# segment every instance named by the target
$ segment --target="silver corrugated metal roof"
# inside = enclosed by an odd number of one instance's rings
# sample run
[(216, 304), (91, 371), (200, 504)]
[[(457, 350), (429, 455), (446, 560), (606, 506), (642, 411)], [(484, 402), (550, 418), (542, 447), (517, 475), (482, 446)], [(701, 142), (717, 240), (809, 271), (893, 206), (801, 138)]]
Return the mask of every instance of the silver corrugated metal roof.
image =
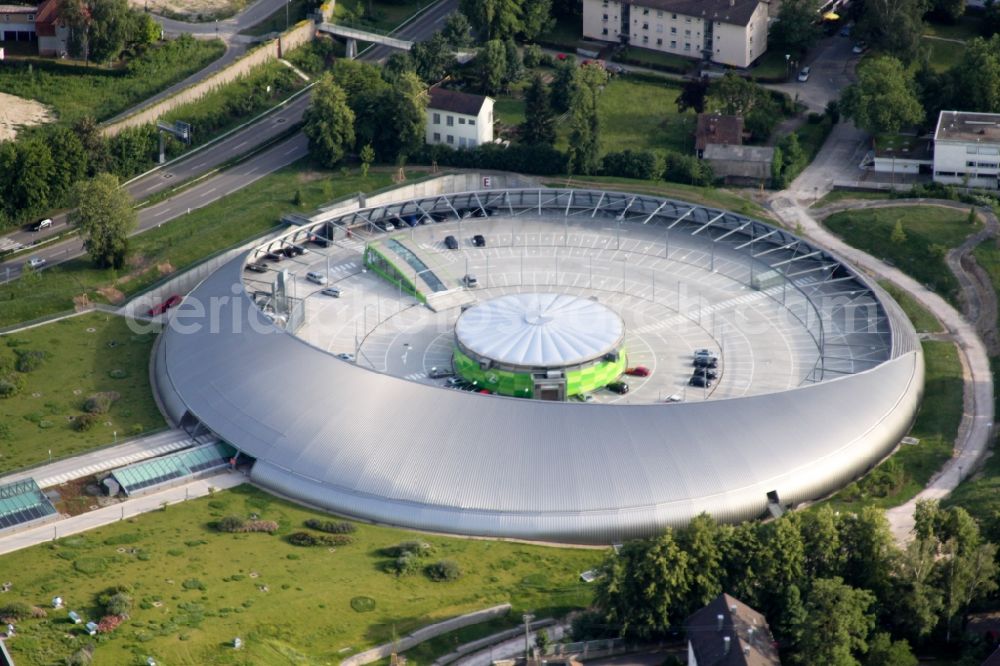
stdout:
[(455, 334), (462, 346), (478, 355), (508, 365), (528, 367), (562, 367), (581, 363), (598, 358), (620, 345), (624, 336), (624, 325), (620, 316), (594, 300), (564, 294), (546, 293), (523, 293), (498, 297), (475, 306), (463, 313), (456, 324)]
[(341, 513), (417, 528), (458, 533), (597, 543), (650, 534), (667, 525), (681, 525), (703, 511), (729, 521), (755, 517), (765, 510), (768, 492), (776, 490), (783, 502), (797, 502), (823, 495), (854, 478), (891, 451), (910, 426), (923, 390), (923, 359), (911, 327), (893, 316), (893, 352), (868, 370), (782, 392), (737, 399), (674, 404), (614, 405), (545, 402), (453, 391), (376, 373), (341, 361), (263, 320), (249, 297), (240, 289), (242, 261), (234, 261), (207, 278), (172, 315), (185, 326), (168, 328), (161, 337), (155, 367), (156, 385), (174, 420), (189, 412), (221, 437), (258, 460), (252, 476), (263, 485)]

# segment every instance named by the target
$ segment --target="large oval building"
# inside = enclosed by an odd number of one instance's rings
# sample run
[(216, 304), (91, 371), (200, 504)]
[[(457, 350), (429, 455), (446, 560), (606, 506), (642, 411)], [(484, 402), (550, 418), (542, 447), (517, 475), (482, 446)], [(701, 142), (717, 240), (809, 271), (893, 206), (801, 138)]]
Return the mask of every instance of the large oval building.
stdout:
[[(912, 424), (923, 390), (923, 359), (915, 332), (900, 308), (874, 284), (835, 256), (779, 228), (735, 213), (650, 196), (589, 190), (523, 189), (443, 194), (315, 218), (210, 274), (176, 310), (155, 351), (154, 380), (161, 402), (175, 423), (199, 423), (253, 459), (252, 480), (264, 487), (348, 516), (424, 530), (599, 545), (651, 534), (707, 511), (721, 521), (738, 521), (826, 495), (860, 475), (892, 451)], [(544, 381), (567, 382), (557, 371), (610, 362), (613, 353), (638, 354), (649, 346), (650, 372), (684, 387), (683, 400), (666, 403), (662, 390), (637, 391), (593, 404), (489, 395), (443, 387), (411, 370), (437, 348), (444, 359), (455, 354), (509, 373), (556, 368)], [(715, 385), (696, 389), (685, 387), (691, 364), (686, 341), (716, 348), (721, 361)], [(360, 255), (378, 248), (382, 277), (355, 265), (334, 282), (342, 252)], [(280, 262), (261, 266), (262, 258), (282, 247), (309, 250)], [(481, 283), (477, 290), (460, 288), (457, 277), (469, 274), (472, 262)], [(695, 306), (684, 309), (682, 293), (701, 283)], [(395, 327), (381, 348), (374, 323)], [(351, 301), (364, 285), (371, 285), (368, 301)], [(466, 243), (473, 234), (485, 236), (486, 249)], [(459, 250), (443, 244), (446, 236), (458, 239)], [(406, 251), (383, 246), (387, 236)]]

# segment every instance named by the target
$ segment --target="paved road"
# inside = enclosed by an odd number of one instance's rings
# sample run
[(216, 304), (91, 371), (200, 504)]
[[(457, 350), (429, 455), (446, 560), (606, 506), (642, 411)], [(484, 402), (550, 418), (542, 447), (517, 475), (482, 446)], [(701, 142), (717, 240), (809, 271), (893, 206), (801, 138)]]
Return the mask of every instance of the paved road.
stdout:
[(852, 53), (853, 40), (838, 36), (831, 36), (823, 39), (800, 66), (807, 65), (811, 68), (810, 78), (805, 82), (799, 82), (795, 79), (787, 83), (779, 84), (767, 84), (768, 88), (785, 92), (798, 101), (802, 102), (810, 111), (822, 113), (829, 102), (839, 97), (843, 88), (853, 81), (855, 68), (861, 56)]
[(0, 477), (0, 485), (32, 477), (44, 488), (78, 478), (192, 446), (196, 443), (185, 431), (171, 429), (117, 445), (99, 449), (76, 456), (10, 474)]
[[(206, 179), (163, 201), (140, 210), (137, 234), (160, 225), (188, 212), (209, 204), (307, 155), (308, 142), (303, 134), (299, 133), (280, 142), (245, 161)], [(172, 173), (193, 175), (212, 167), (210, 163), (222, 161), (214, 151), (211, 155), (199, 155), (204, 163), (185, 164), (176, 170), (155, 173), (136, 184), (139, 191), (156, 191), (186, 178), (179, 175), (174, 180), (167, 177)], [(72, 238), (42, 246), (29, 256), (45, 259), (48, 266), (82, 255), (84, 251), (80, 238)], [(22, 256), (0, 264), (0, 283), (19, 276), (26, 258)], [(55, 230), (65, 228), (65, 214), (56, 218)], [(287, 125), (280, 125), (280, 132)], [(134, 194), (133, 187), (128, 190)]]
[(933, 313), (956, 340), (965, 380), (964, 412), (952, 457), (913, 500), (888, 511), (887, 515), (895, 538), (901, 544), (911, 540), (914, 522), (913, 515), (917, 499), (942, 499), (980, 465), (991, 443), (994, 417), (993, 379), (985, 346), (972, 325), (946, 301), (903, 272), (849, 245), (820, 225), (805, 205), (831, 190), (833, 180), (825, 170), (836, 162), (836, 153), (842, 149), (841, 139), (832, 134), (813, 163), (787, 189), (772, 196), (769, 206), (788, 227), (802, 230), (803, 235), (830, 249), (876, 278), (889, 280), (908, 292), (924, 307)]
[(214, 476), (198, 479), (185, 484), (133, 498), (90, 512), (3, 535), (0, 539), (0, 555), (93, 529), (144, 513), (161, 509), (164, 503), (172, 504), (207, 495), (211, 492), (233, 488), (247, 481), (246, 477), (240, 472), (227, 471)]

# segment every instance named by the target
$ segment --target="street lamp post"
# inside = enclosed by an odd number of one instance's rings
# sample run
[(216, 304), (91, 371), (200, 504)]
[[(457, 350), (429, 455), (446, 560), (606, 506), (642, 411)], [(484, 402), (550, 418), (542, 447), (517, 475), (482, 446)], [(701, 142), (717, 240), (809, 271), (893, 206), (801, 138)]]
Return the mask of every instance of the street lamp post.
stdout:
[(785, 53), (786, 69), (786, 79), (791, 77), (790, 76), (790, 54)]

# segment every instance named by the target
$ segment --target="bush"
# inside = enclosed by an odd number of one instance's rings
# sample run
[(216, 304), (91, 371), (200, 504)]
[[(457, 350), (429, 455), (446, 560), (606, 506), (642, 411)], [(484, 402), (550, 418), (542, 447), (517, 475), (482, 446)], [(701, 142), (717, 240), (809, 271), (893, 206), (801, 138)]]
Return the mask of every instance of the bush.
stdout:
[(360, 613), (373, 611), (376, 606), (375, 600), (370, 597), (364, 596), (358, 596), (351, 599), (350, 604), (353, 610)]
[(17, 355), (16, 368), (18, 372), (25, 373), (33, 372), (42, 366), (47, 356), (45, 352), (40, 351), (20, 350), (15, 349), (15, 354)]
[(542, 61), (544, 53), (539, 45), (535, 44), (529, 44), (524, 47), (522, 57), (522, 61), (525, 68), (534, 68), (542, 65)]
[(666, 156), (666, 162), (663, 177), (666, 181), (695, 185), (710, 185), (713, 178), (711, 167), (706, 163), (693, 156), (669, 151)]
[(278, 530), (279, 526), (277, 522), (264, 520), (253, 520), (245, 523), (241, 531), (249, 533), (265, 533), (272, 534)]
[(432, 580), (440, 582), (454, 581), (461, 577), (461, 570), (457, 563), (452, 560), (442, 560), (427, 566), (426, 571), (427, 574)]
[(21, 602), (12, 602), (0, 606), (0, 621), (7, 623), (23, 620), (31, 616), (32, 608), (28, 604)]
[(429, 543), (415, 540), (399, 542), (398, 544), (382, 549), (382, 554), (387, 556), (396, 558), (408, 554), (418, 557), (422, 557), (428, 555), (433, 551), (433, 547)]
[(23, 381), (19, 381), (16, 375), (10, 375), (0, 379), (0, 398), (9, 398), (19, 394), (23, 387)]
[(105, 414), (109, 412), (112, 406), (120, 397), (119, 393), (111, 391), (112, 392), (102, 392), (91, 395), (85, 401), (83, 405), (83, 410), (90, 414)]
[(219, 521), (216, 525), (217, 529), (222, 532), (242, 532), (246, 521), (238, 516), (227, 516)]
[(323, 521), (315, 519), (310, 519), (305, 521), (305, 526), (315, 530), (333, 534), (344, 534), (353, 533), (356, 529), (355, 524), (345, 521)]
[(94, 414), (86, 413), (77, 416), (73, 423), (73, 428), (79, 432), (85, 432), (90, 430), (100, 419)]
[(426, 145), (411, 158), (412, 162), (422, 164), (436, 163), (441, 166), (508, 171), (539, 175), (557, 175), (567, 173), (567, 156), (549, 145), (512, 145), (506, 148), (497, 144), (488, 144), (469, 149), (453, 149), (444, 144)]
[(296, 532), (288, 535), (288, 541), (293, 545), (306, 547), (315, 546), (338, 546), (347, 545), (353, 542), (353, 538), (347, 535), (342, 534), (330, 535), (315, 535), (305, 532)]
[(659, 180), (663, 170), (663, 165), (657, 155), (650, 151), (640, 151), (624, 150), (626, 151), (608, 153), (603, 157), (602, 170), (603, 175), (649, 180)]
[(102, 634), (106, 634), (112, 632), (126, 619), (120, 616), (110, 615), (101, 618), (99, 622), (97, 631)]
[(92, 663), (92, 651), (87, 648), (81, 648), (68, 657), (65, 662), (67, 666), (90, 666)]
[(196, 589), (201, 590), (205, 590), (206, 586), (199, 579), (193, 578), (192, 579), (188, 579), (182, 582), (182, 586), (184, 589), (191, 590)]
[(419, 568), (420, 562), (418, 556), (411, 553), (407, 552), (390, 561), (386, 566), (386, 571), (397, 576), (403, 576), (415, 573)]
[(124, 592), (119, 592), (110, 596), (104, 605), (107, 614), (117, 616), (128, 616), (133, 606), (133, 601), (132, 596)]
[(105, 560), (99, 557), (85, 557), (74, 560), (74, 569), (79, 572), (88, 575), (93, 575), (104, 572), (107, 567)]

